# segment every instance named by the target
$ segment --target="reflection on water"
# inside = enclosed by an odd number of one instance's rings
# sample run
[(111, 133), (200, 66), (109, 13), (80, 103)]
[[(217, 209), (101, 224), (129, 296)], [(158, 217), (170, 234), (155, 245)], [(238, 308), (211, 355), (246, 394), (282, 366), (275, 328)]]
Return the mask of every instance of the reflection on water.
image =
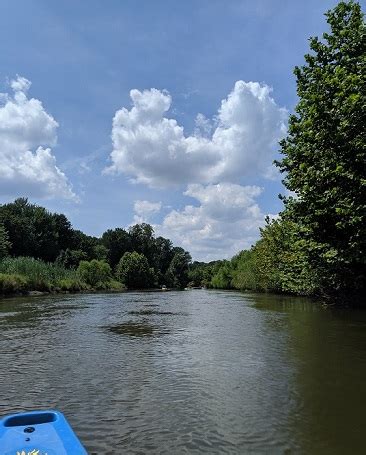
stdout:
[(108, 330), (114, 333), (131, 336), (152, 336), (158, 332), (158, 329), (150, 324), (142, 323), (127, 322), (122, 324), (114, 325), (107, 327)]
[(306, 299), (200, 290), (191, 292), (102, 294), (29, 298), (5, 300), (0, 303), (0, 414), (32, 409), (57, 408), (64, 412), (91, 454), (141, 453), (166, 454), (195, 453), (203, 454), (280, 453), (337, 454), (364, 453), (363, 430), (363, 405), (366, 401), (364, 382), (366, 371), (366, 312), (325, 308)]
[(135, 310), (129, 311), (129, 314), (132, 315), (148, 316), (151, 315), (183, 315), (185, 314), (180, 312), (180, 313), (168, 311), (148, 310), (150, 309), (146, 310), (142, 310), (136, 311)]

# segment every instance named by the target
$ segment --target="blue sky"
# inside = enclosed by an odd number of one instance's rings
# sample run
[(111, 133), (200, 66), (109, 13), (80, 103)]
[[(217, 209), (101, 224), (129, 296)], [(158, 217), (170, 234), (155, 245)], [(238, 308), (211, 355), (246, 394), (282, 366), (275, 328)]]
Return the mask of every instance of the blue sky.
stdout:
[(326, 28), (324, 12), (335, 5), (336, 1), (250, 0), (124, 1), (31, 1), (3, 0), (0, 4), (2, 23), (0, 30), (0, 102), (0, 152), (3, 156), (0, 166), (0, 203), (22, 195), (50, 209), (66, 213), (75, 228), (99, 237), (106, 229), (142, 221), (152, 222), (156, 231), (191, 251), (194, 258), (208, 260), (230, 256), (240, 249), (250, 246), (258, 236), (258, 229), (265, 215), (278, 213), (282, 208), (277, 194), (283, 191), (279, 176), (270, 168), (277, 149), (276, 142), (285, 132), (286, 118), (296, 105), (296, 88), (292, 68), (302, 63), (309, 36), (321, 34)]

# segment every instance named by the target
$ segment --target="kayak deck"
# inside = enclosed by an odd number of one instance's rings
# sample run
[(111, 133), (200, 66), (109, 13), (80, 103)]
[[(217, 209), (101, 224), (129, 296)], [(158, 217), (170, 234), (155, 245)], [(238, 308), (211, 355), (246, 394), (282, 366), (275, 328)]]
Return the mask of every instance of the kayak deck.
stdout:
[(0, 449), (1, 455), (88, 455), (62, 413), (52, 410), (49, 411), (34, 411), (9, 415), (0, 420)]

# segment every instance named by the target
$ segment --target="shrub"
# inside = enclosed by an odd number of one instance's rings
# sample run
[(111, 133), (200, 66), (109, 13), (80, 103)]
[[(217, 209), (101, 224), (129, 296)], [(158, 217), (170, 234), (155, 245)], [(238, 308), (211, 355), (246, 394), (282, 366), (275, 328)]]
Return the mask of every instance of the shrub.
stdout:
[(25, 292), (28, 288), (28, 282), (26, 277), (20, 275), (14, 274), (8, 274), (0, 273), (0, 294), (8, 294)]
[(91, 286), (96, 289), (104, 289), (108, 288), (108, 283), (110, 280), (112, 273), (111, 268), (107, 262), (103, 261), (99, 261), (95, 259), (91, 261), (81, 261), (77, 270), (78, 273), (81, 279)]
[(113, 290), (116, 291), (121, 291), (127, 288), (126, 287), (126, 286), (119, 281), (111, 279), (108, 283), (107, 285), (107, 289)]
[(87, 288), (86, 284), (81, 281), (80, 279), (76, 278), (65, 278), (58, 281), (57, 286), (59, 288), (63, 291), (66, 291), (75, 292), (83, 290)]

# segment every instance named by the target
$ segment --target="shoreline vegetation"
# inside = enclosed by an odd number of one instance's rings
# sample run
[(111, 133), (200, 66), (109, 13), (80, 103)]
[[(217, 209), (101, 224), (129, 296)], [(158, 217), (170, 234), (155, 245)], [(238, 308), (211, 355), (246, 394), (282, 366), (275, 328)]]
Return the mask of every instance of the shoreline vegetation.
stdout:
[(366, 291), (366, 81), (366, 27), (360, 4), (353, 1), (342, 1), (325, 15), (330, 29), (319, 38), (310, 38), (310, 53), (305, 56), (305, 64), (294, 69), (299, 101), (289, 120), (287, 136), (279, 143), (282, 159), (274, 162), (284, 176), (283, 183), (288, 193), (280, 198), (284, 204), (284, 209), (275, 219), (267, 217), (265, 226), (260, 231), (260, 238), (250, 249), (241, 251), (230, 260), (215, 261), (208, 263), (192, 261), (189, 253), (180, 247), (175, 247), (168, 238), (155, 237), (153, 227), (145, 223), (137, 224), (126, 230), (122, 228), (109, 229), (98, 238), (74, 229), (65, 215), (53, 213), (22, 198), (0, 206), (0, 295), (33, 291), (46, 292), (81, 292), (89, 290), (106, 290), (201, 287), (244, 290), (316, 297), (333, 302), (350, 302), (361, 307)]
[(81, 292), (106, 291), (121, 291), (125, 289), (124, 285), (109, 275), (101, 276), (99, 280), (93, 282), (78, 269), (67, 269), (57, 264), (47, 263), (43, 261), (27, 257), (10, 258), (9, 257), (0, 261), (0, 296), (13, 295), (35, 295), (64, 293)]

